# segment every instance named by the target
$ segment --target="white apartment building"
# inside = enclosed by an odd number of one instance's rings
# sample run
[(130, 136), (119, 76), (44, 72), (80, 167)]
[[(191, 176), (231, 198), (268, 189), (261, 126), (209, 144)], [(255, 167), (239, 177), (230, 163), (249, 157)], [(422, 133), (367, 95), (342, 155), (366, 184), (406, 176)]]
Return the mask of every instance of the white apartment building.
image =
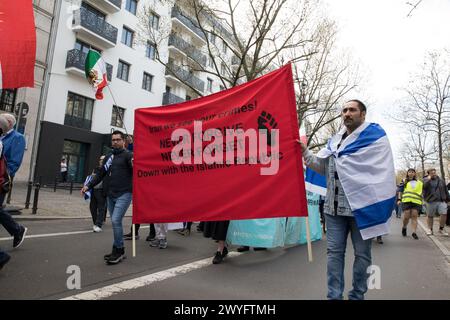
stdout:
[[(174, 72), (204, 95), (219, 91), (223, 89), (218, 78), (202, 72), (193, 72), (189, 65), (198, 61), (207, 67), (211, 60), (205, 53), (206, 42), (202, 33), (189, 19), (189, 8), (162, 6), (151, 0), (65, 0), (61, 2), (56, 31), (54, 35), (54, 49), (52, 53), (47, 84), (47, 94), (43, 97), (42, 112), (39, 124), (39, 139), (34, 170), (34, 181), (41, 179), (43, 183), (50, 183), (59, 177), (61, 157), (67, 159), (70, 179), (76, 182), (82, 182), (96, 164), (100, 155), (106, 153), (110, 144), (110, 133), (116, 129), (133, 134), (134, 124), (134, 110), (141, 107), (160, 106), (197, 98), (197, 94), (174, 76)], [(172, 73), (155, 59), (155, 46), (150, 42), (136, 41), (139, 28), (139, 12), (150, 3), (154, 6), (154, 11), (149, 19), (151, 26), (157, 30), (162, 19), (170, 21), (171, 35), (159, 49), (172, 67)], [(95, 92), (86, 79), (84, 73), (84, 62), (89, 48), (99, 51), (107, 65), (109, 87), (103, 90), (104, 100), (95, 100)], [(211, 35), (210, 42), (216, 42), (217, 48), (215, 53), (229, 62), (228, 66), (221, 65), (224, 72), (232, 63), (232, 52)], [(226, 32), (214, 19), (210, 19), (210, 29)]]

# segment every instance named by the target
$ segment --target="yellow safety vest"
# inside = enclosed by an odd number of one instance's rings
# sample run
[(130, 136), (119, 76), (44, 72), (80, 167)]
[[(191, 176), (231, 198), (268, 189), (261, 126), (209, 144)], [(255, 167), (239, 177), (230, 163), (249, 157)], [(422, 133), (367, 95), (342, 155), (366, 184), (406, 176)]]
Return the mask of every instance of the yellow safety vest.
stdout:
[(412, 188), (412, 186), (409, 181), (406, 185), (402, 194), (402, 202), (407, 202), (416, 203), (414, 204), (422, 205), (423, 201), (422, 194), (423, 189), (423, 185), (422, 181), (418, 180), (417, 179), (415, 188)]

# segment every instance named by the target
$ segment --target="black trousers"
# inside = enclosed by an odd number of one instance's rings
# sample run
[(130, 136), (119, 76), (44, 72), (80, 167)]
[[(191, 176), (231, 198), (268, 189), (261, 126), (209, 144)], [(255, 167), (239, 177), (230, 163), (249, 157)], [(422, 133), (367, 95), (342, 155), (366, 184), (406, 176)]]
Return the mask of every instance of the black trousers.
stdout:
[(93, 189), (92, 191), (90, 205), (90, 210), (93, 222), (93, 224), (101, 228), (105, 219), (107, 209), (106, 204), (106, 197), (103, 193), (103, 189)]

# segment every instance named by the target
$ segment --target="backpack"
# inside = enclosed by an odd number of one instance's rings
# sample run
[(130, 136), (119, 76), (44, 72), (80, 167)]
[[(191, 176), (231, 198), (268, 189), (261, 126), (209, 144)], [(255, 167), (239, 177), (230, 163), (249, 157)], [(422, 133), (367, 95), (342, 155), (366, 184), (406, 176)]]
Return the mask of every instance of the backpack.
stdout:
[(0, 194), (5, 194), (9, 192), (11, 187), (11, 178), (8, 172), (6, 159), (4, 155), (2, 155), (0, 159)]

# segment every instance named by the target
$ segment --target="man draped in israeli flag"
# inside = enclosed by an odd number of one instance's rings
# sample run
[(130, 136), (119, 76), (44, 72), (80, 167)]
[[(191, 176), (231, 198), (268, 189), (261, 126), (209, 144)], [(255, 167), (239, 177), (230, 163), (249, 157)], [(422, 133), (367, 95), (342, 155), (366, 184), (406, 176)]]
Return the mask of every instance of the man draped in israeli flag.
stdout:
[(315, 156), (301, 142), (303, 155), (307, 166), (317, 172), (326, 176), (327, 191), (324, 206), (327, 228), (327, 247), (328, 299), (343, 299), (345, 254), (348, 234), (351, 234), (355, 255), (355, 260), (353, 270), (353, 289), (349, 292), (348, 299), (363, 299), (367, 289), (368, 268), (371, 264), (371, 238), (389, 233), (388, 222), (394, 207), (396, 193), (395, 172), (392, 152), (386, 133), (378, 124), (365, 122), (366, 108), (360, 100), (349, 100), (343, 107), (342, 112), (343, 128), (328, 141), (327, 147), (323, 149)]

